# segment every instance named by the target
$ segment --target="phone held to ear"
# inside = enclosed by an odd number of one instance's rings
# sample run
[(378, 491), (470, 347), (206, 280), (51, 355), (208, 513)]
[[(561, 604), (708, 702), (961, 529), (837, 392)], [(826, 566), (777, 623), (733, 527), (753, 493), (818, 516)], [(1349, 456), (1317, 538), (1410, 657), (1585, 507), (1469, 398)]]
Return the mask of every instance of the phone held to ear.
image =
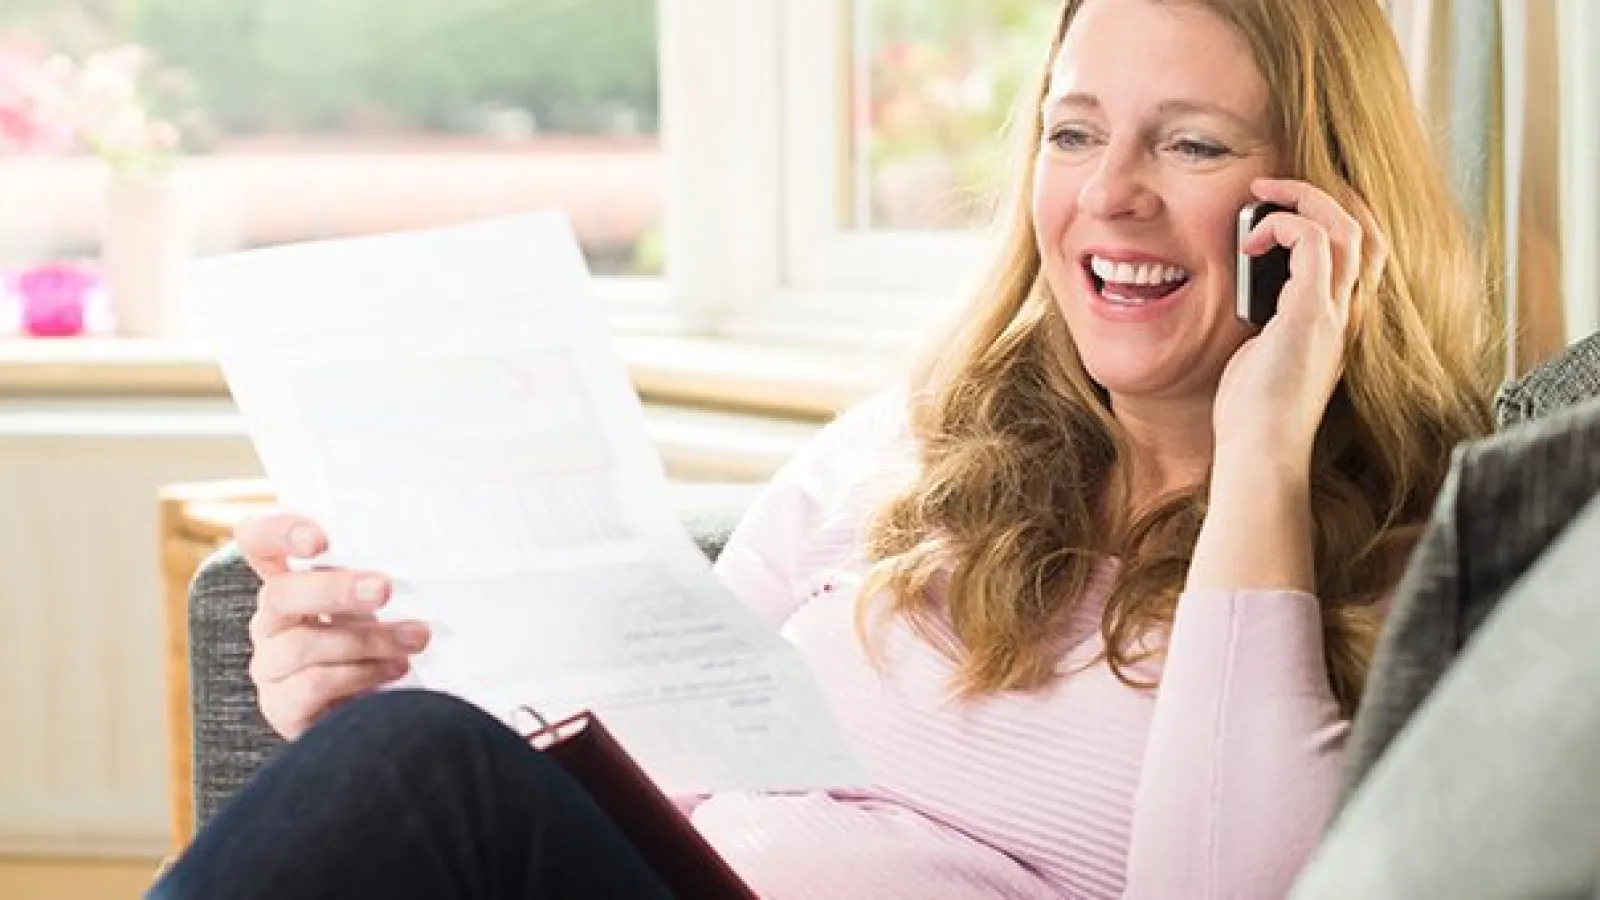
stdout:
[(1256, 202), (1245, 206), (1238, 215), (1236, 238), (1236, 316), (1240, 321), (1259, 327), (1265, 325), (1277, 311), (1280, 292), (1290, 277), (1290, 250), (1278, 244), (1258, 256), (1252, 257), (1239, 250), (1253, 230), (1267, 216), (1275, 212), (1293, 212), (1291, 208), (1268, 202)]

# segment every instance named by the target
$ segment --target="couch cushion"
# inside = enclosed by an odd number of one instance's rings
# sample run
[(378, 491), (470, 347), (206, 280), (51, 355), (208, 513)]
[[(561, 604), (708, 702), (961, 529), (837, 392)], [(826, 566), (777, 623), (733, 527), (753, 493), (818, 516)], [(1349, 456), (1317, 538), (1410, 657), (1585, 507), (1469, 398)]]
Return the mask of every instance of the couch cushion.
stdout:
[(1503, 429), (1524, 421), (1541, 418), (1559, 409), (1571, 406), (1600, 394), (1600, 333), (1595, 333), (1573, 344), (1564, 351), (1520, 378), (1502, 386), (1495, 399), (1497, 427)]

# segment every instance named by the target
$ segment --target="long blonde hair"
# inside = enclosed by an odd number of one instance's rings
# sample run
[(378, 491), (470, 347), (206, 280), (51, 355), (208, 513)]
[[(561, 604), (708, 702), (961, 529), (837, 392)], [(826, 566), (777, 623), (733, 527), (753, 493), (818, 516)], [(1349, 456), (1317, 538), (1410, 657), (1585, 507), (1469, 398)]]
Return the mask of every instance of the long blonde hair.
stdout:
[[(1130, 450), (1103, 392), (1085, 370), (1041, 272), (1029, 201), (1041, 126), (1036, 114), (1020, 119), (1018, 178), (1001, 225), (1004, 249), (968, 313), (912, 377), (911, 419), (920, 465), (909, 487), (888, 502), (868, 526), (869, 555), (875, 563), (858, 604), (858, 629), (872, 648), (875, 627), (898, 615), (956, 660), (955, 693), (964, 697), (1043, 686), (1059, 674), (1059, 633), (1099, 561), (1110, 555), (1122, 563), (1100, 622), (1107, 663), (1130, 686), (1129, 667), (1147, 655), (1139, 638), (1170, 625), (1205, 509), (1204, 483), (1136, 512), (1122, 465)], [(1418, 119), (1393, 34), (1376, 0), (1179, 0), (1209, 9), (1243, 36), (1271, 92), (1273, 136), (1284, 171), (1339, 196), (1363, 199), (1392, 249), (1379, 277), (1359, 285), (1346, 367), (1316, 436), (1311, 475), (1317, 591), (1323, 605), (1326, 664), (1333, 691), (1348, 715), (1360, 696), (1377, 624), (1373, 601), (1394, 586), (1443, 481), (1455, 443), (1488, 431), (1494, 370), (1494, 275), (1477, 254)], [(1067, 0), (1049, 54), (1053, 61), (1082, 0)], [(1048, 61), (1030, 103), (1018, 108), (1038, 110), (1050, 80)], [(889, 599), (875, 614), (873, 598), (881, 592)]]

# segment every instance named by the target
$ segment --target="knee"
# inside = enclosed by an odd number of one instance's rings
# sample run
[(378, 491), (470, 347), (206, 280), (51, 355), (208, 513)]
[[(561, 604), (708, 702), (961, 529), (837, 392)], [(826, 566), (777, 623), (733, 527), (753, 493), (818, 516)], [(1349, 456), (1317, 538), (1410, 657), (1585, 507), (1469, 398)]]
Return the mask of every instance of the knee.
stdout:
[(432, 691), (407, 689), (376, 693), (346, 705), (300, 739), (305, 742), (323, 731), (324, 751), (340, 758), (331, 768), (345, 771), (349, 781), (371, 787), (387, 786), (455, 808), (463, 806), (479, 812), (502, 809), (506, 794), (521, 798), (509, 812), (534, 815), (571, 791), (566, 773), (546, 754), (536, 752), (515, 731), (479, 707), (450, 695)]
[(353, 755), (375, 754), (401, 765), (416, 756), (435, 762), (438, 757), (516, 739), (514, 734), (497, 719), (472, 704), (448, 694), (426, 690), (406, 689), (378, 692), (353, 701), (332, 712), (300, 739)]
[(409, 688), (375, 692), (352, 701), (330, 713), (326, 720), (332, 723), (343, 719), (355, 723), (359, 727), (399, 727), (407, 732), (428, 731), (454, 732), (499, 725), (498, 721), (478, 707), (452, 695), (430, 690)]

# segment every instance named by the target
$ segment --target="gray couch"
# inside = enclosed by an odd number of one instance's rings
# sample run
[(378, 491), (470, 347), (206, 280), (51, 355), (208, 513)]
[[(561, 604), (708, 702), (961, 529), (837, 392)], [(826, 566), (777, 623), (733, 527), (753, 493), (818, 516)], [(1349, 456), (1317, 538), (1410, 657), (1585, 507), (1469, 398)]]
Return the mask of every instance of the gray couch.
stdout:
[[(247, 671), (250, 648), (247, 627), (259, 583), (232, 548), (219, 551), (202, 566), (190, 590), (191, 682), (194, 731), (193, 764), (197, 822), (204, 823), (281, 743), (261, 719)], [(1552, 363), (1503, 388), (1496, 402), (1499, 425), (1506, 427), (1566, 407), (1600, 393), (1600, 334), (1577, 344)], [(757, 487), (753, 485), (680, 485), (675, 488), (684, 520), (708, 556), (715, 557)]]

